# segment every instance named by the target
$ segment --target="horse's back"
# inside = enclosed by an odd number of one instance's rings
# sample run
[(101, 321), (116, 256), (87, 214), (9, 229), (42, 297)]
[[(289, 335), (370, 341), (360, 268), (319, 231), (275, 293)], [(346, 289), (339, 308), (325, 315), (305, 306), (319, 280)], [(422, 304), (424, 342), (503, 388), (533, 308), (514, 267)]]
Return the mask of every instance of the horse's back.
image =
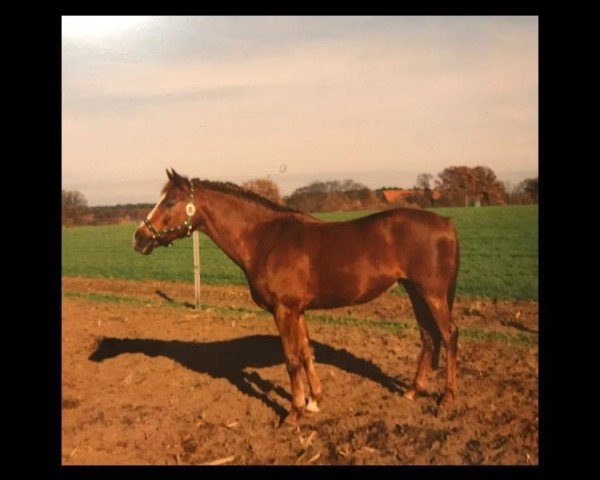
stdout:
[(322, 247), (329, 245), (336, 249), (349, 250), (355, 249), (362, 250), (370, 248), (381, 248), (405, 245), (417, 241), (421, 243), (425, 241), (435, 239), (439, 236), (454, 236), (455, 232), (452, 221), (448, 218), (429, 211), (416, 209), (398, 208), (383, 211), (348, 221), (332, 222), (310, 222), (305, 224), (301, 235), (318, 239), (318, 243)]
[(378, 296), (402, 279), (425, 274), (432, 275), (440, 257), (439, 246), (440, 239), (451, 239), (453, 230), (448, 219), (427, 211), (407, 209), (394, 209), (343, 222), (305, 222), (297, 218), (288, 218), (269, 227), (271, 235), (264, 235), (262, 244), (263, 252), (252, 275), (256, 291), (264, 292), (260, 295), (269, 304), (273, 302), (270, 298), (282, 296), (308, 308), (329, 308), (366, 302)]

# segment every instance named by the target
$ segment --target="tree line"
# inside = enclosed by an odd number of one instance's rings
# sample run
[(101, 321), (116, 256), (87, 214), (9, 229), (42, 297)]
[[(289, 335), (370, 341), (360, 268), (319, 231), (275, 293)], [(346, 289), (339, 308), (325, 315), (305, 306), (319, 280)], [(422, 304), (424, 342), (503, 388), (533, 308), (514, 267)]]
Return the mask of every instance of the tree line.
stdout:
[[(470, 167), (464, 166), (453, 166), (445, 169), (436, 176), (429, 173), (418, 174), (414, 187), (409, 188), (383, 187), (373, 190), (354, 180), (315, 181), (308, 185), (298, 188), (289, 196), (281, 196), (277, 185), (272, 179), (256, 179), (245, 182), (242, 186), (276, 202), (304, 212), (383, 209), (393, 207), (425, 208), (449, 206), (483, 206), (538, 203), (538, 178), (527, 178), (514, 187), (508, 182), (501, 182), (491, 168), (483, 166)], [(387, 195), (383, 192), (395, 192), (399, 195)]]
[[(384, 187), (373, 190), (354, 180), (315, 181), (297, 189), (288, 196), (282, 196), (276, 182), (269, 178), (253, 179), (243, 183), (242, 187), (265, 197), (272, 201), (306, 213), (334, 211), (373, 210), (387, 209), (396, 207), (423, 208), (450, 206), (481, 206), (538, 203), (538, 178), (528, 178), (513, 186), (507, 182), (500, 182), (491, 168), (483, 166), (472, 167), (462, 166), (452, 166), (446, 168), (435, 176), (429, 173), (422, 173), (418, 175), (414, 186), (410, 188)], [(109, 206), (89, 207), (86, 198), (81, 192), (62, 190), (62, 224), (66, 226), (79, 225), (100, 225), (141, 221), (154, 204), (144, 203)]]
[[(121, 223), (128, 223), (141, 221), (148, 213), (154, 205), (150, 203), (126, 204), (120, 204), (113, 206), (99, 206), (89, 207), (85, 198), (80, 192), (66, 191), (63, 190), (62, 221), (62, 226), (89, 225), (105, 225)], [(65, 204), (65, 194), (68, 196), (77, 193), (79, 198), (78, 204)]]

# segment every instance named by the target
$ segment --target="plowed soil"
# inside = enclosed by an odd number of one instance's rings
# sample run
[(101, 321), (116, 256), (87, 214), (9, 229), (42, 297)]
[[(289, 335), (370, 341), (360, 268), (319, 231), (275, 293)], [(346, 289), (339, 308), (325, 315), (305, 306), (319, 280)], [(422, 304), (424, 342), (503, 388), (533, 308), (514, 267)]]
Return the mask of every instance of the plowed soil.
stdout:
[[(167, 282), (140, 282), (106, 279), (63, 278), (62, 355), (62, 462), (67, 465), (96, 464), (278, 464), (538, 464), (538, 307), (536, 302), (457, 299), (453, 314), (465, 333), (459, 340), (458, 397), (450, 409), (439, 409), (437, 403), (444, 386), (445, 359), (442, 353), (441, 368), (432, 373), (427, 394), (411, 402), (401, 395), (415, 374), (420, 341), (407, 297), (387, 293), (369, 304), (324, 312), (334, 318), (348, 316), (365, 320), (365, 326), (309, 320), (311, 339), (324, 392), (320, 413), (304, 416), (297, 427), (277, 428), (290, 403), (290, 387), (279, 337), (271, 317), (261, 314), (250, 298), (247, 287), (203, 286), (204, 310), (197, 312), (185, 306), (194, 299), (192, 285)], [(402, 322), (410, 326), (395, 333), (376, 324), (378, 319), (387, 323)]]

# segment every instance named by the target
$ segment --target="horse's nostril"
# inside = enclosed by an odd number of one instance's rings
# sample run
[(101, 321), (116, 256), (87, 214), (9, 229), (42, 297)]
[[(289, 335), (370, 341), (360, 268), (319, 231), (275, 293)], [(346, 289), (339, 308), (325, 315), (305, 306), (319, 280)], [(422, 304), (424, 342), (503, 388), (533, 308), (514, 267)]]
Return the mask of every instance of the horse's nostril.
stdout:
[(139, 229), (135, 231), (134, 238), (138, 241), (146, 240), (148, 236), (148, 235), (143, 232)]
[(133, 236), (135, 246), (136, 245), (142, 244), (147, 238), (143, 233), (138, 230), (136, 230)]

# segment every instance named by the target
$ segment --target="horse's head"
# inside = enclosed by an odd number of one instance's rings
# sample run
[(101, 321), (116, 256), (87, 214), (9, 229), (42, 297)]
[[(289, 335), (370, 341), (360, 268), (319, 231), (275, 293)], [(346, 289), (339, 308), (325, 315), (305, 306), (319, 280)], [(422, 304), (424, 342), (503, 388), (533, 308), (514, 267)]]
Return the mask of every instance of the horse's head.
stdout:
[(162, 190), (162, 195), (159, 201), (134, 233), (134, 248), (142, 254), (150, 254), (154, 248), (160, 245), (165, 246), (170, 246), (174, 240), (190, 235), (193, 229), (193, 220), (196, 210), (194, 203), (194, 191), (192, 182), (173, 170), (167, 170), (167, 175), (169, 180)]

